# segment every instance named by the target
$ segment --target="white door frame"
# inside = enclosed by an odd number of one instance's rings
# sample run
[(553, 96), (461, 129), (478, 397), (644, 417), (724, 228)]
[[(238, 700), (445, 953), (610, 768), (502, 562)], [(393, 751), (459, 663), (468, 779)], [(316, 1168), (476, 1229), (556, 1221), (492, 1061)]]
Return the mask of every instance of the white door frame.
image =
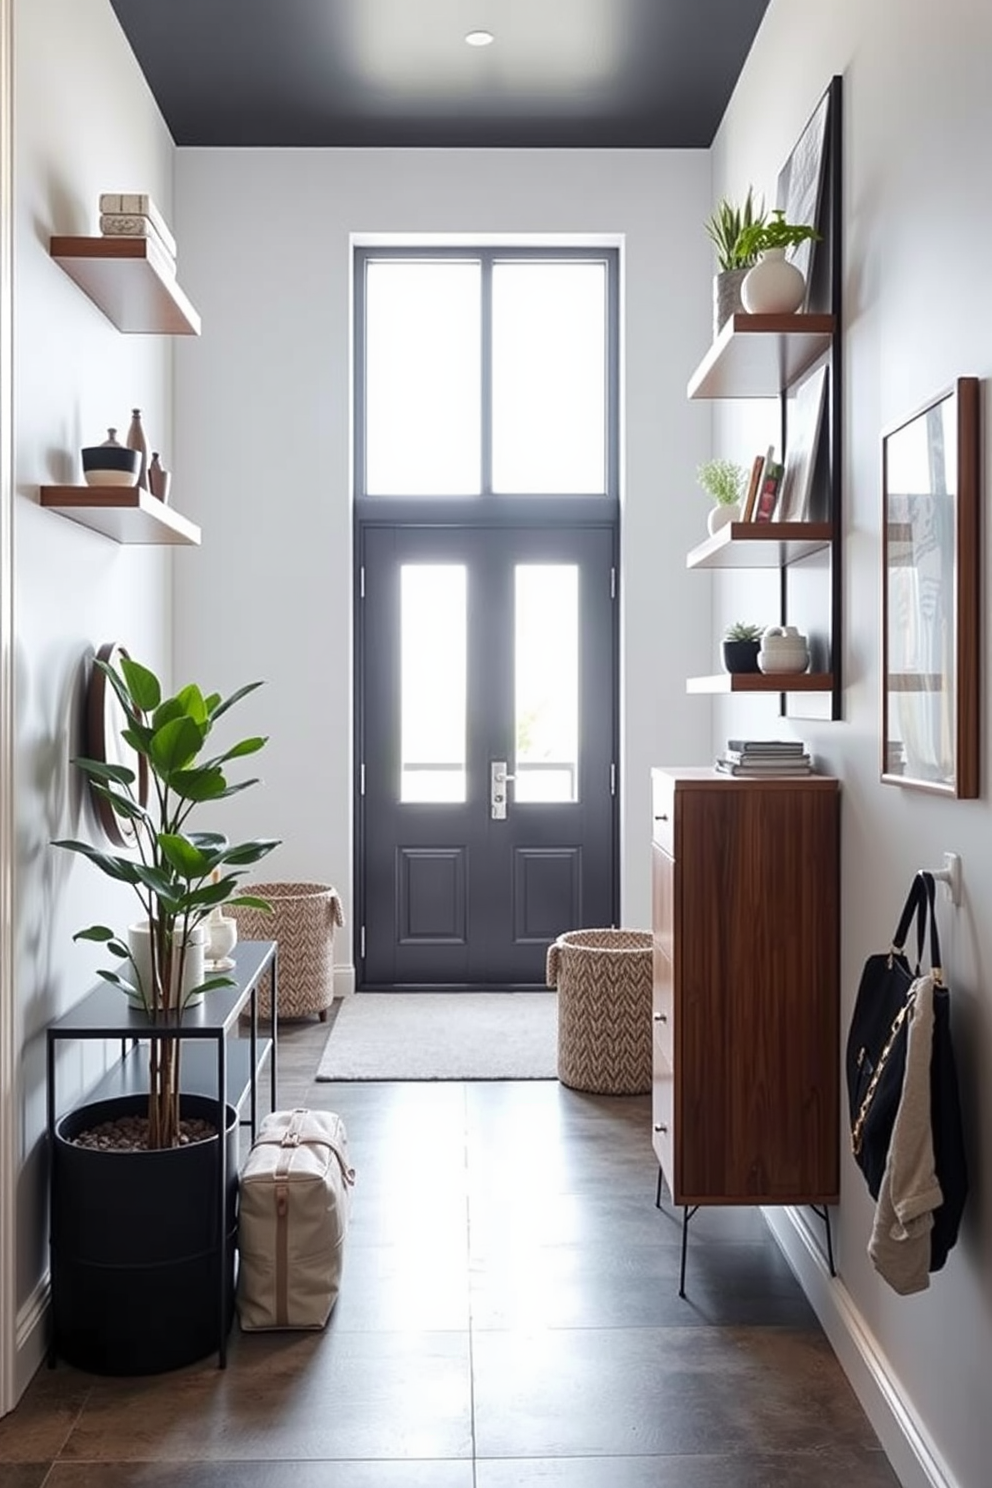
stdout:
[(13, 831), (13, 706), (13, 597), (12, 503), (13, 499), (13, 239), (13, 0), (0, 0), (0, 1321), (0, 1416), (16, 1405), (16, 1192), (20, 1125), (15, 1042), (17, 1020), (14, 1000)]

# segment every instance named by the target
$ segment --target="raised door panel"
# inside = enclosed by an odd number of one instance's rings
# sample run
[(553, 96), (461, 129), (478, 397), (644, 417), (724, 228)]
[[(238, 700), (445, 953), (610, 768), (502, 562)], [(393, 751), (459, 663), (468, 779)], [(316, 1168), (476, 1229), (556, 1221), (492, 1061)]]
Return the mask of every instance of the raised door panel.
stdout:
[(727, 788), (723, 781), (715, 789), (684, 791), (678, 805), (679, 840), (691, 845), (679, 860), (676, 878), (676, 1016), (678, 1030), (680, 1201), (785, 1202), (830, 1198), (837, 1193), (838, 1090), (837, 793), (794, 786)]

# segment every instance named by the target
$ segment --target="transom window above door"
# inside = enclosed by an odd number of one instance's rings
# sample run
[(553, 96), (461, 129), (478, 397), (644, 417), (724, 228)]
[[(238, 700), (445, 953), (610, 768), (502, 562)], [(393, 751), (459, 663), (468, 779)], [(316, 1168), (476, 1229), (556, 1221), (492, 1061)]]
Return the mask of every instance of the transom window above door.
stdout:
[(388, 250), (368, 248), (356, 252), (356, 494), (361, 497), (611, 496), (616, 490), (615, 410), (616, 406), (616, 250)]

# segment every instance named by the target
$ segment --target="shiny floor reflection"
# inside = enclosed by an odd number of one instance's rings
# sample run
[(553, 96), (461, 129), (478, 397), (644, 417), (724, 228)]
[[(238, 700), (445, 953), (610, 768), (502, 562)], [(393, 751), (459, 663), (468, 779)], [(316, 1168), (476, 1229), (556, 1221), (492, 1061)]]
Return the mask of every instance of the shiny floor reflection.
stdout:
[(650, 1142), (650, 1097), (589, 1097), (550, 1082), (314, 1084), (325, 1025), (288, 1024), (281, 1039), (280, 1101), (341, 1112), (357, 1172), (341, 1296), (329, 1325), (322, 1333), (233, 1334), (226, 1372), (209, 1360), (166, 1376), (127, 1380), (93, 1378), (63, 1365), (39, 1372), (16, 1411), (0, 1422), (0, 1480), (6, 1488), (510, 1488), (830, 1488), (847, 1479), (864, 1488), (897, 1488), (897, 1481), (814, 1316), (756, 1210), (701, 1210), (692, 1223), (686, 1299), (678, 1299), (679, 1215), (654, 1205), (656, 1169)]

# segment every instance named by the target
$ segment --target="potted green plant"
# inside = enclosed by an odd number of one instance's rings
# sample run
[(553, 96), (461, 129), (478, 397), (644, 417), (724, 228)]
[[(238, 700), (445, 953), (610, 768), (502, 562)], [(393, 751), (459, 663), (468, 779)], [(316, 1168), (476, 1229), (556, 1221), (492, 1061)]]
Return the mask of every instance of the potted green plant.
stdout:
[[(148, 1094), (115, 1095), (83, 1105), (61, 1117), (55, 1127), (52, 1166), (51, 1256), (54, 1349), (79, 1368), (110, 1374), (154, 1373), (191, 1362), (217, 1347), (220, 1297), (226, 1328), (233, 1317), (234, 1250), (236, 1231), (238, 1111), (205, 1094), (180, 1093), (180, 1037), (147, 1039)], [(122, 655), (117, 665), (95, 658), (123, 710), (126, 723), (120, 734), (141, 767), (84, 757), (75, 760), (101, 804), (129, 829), (133, 852), (119, 855), (82, 841), (62, 838), (53, 845), (85, 856), (112, 880), (132, 887), (148, 922), (150, 941), (147, 975), (140, 977), (128, 937), (101, 924), (78, 932), (74, 938), (102, 943), (118, 963), (98, 974), (145, 1009), (130, 1016), (128, 1033), (140, 1040), (142, 1018), (184, 1028), (184, 1012), (194, 997), (237, 984), (233, 977), (211, 975), (190, 985), (184, 973), (201, 922), (221, 903), (265, 908), (264, 900), (237, 890), (243, 872), (279, 845), (273, 838), (231, 843), (221, 832), (193, 830), (189, 822), (196, 808), (218, 803), (258, 782), (227, 780), (227, 765), (257, 753), (267, 740), (251, 736), (208, 755), (213, 728), (236, 703), (261, 684), (252, 682), (225, 699), (192, 683), (167, 697), (152, 670)], [(217, 1131), (218, 1108), (224, 1112), (223, 1131)], [(127, 1055), (141, 1069), (141, 1051)], [(221, 1177), (225, 1202), (218, 1214)]]
[[(195, 683), (166, 698), (154, 672), (123, 655), (118, 668), (108, 661), (94, 660), (112, 686), (129, 722), (122, 736), (147, 771), (153, 797), (152, 806), (143, 805), (137, 790), (138, 772), (127, 765), (80, 757), (73, 761), (87, 777), (95, 794), (132, 827), (138, 856), (112, 854), (79, 840), (58, 840), (54, 845), (86, 856), (111, 879), (131, 885), (143, 909), (149, 932), (149, 963), (145, 977), (139, 976), (133, 938), (99, 924), (77, 932), (73, 939), (103, 943), (125, 968), (101, 969), (99, 975), (139, 1001), (151, 1018), (178, 1018), (193, 998), (232, 983), (230, 977), (214, 976), (189, 986), (186, 970), (197, 927), (221, 904), (269, 908), (263, 900), (236, 891), (244, 872), (279, 845), (276, 839), (258, 839), (233, 845), (220, 833), (189, 830), (188, 821), (196, 806), (221, 801), (257, 783), (256, 779), (228, 784), (225, 765), (258, 752), (267, 740), (250, 737), (205, 760), (201, 757), (216, 721), (261, 683), (247, 684), (224, 701), (218, 693), (205, 695)], [(164, 1046), (160, 1061), (153, 1062), (148, 1105), (148, 1147), (165, 1148), (179, 1145), (179, 1040)]]
[(741, 289), (744, 306), (748, 313), (790, 313), (799, 308), (805, 296), (806, 280), (801, 270), (786, 258), (786, 251), (806, 243), (820, 240), (821, 234), (812, 226), (787, 222), (783, 209), (775, 209), (768, 220), (754, 223), (742, 230), (739, 245), (741, 252), (755, 257), (757, 261), (744, 278)]
[(711, 535), (727, 523), (740, 519), (742, 499), (746, 491), (747, 474), (743, 467), (730, 460), (717, 458), (704, 462), (697, 467), (697, 483), (713, 499), (714, 505), (708, 516), (708, 529)]
[(705, 225), (705, 230), (716, 250), (718, 271), (714, 278), (713, 299), (713, 331), (714, 340), (729, 317), (742, 309), (741, 286), (746, 273), (757, 261), (757, 251), (744, 250), (741, 246), (742, 233), (765, 221), (764, 205), (756, 203), (753, 189), (750, 185), (743, 203), (735, 203), (723, 197)]
[(726, 671), (733, 674), (759, 672), (758, 658), (764, 627), (746, 622), (735, 622), (726, 629), (722, 645), (723, 664)]

